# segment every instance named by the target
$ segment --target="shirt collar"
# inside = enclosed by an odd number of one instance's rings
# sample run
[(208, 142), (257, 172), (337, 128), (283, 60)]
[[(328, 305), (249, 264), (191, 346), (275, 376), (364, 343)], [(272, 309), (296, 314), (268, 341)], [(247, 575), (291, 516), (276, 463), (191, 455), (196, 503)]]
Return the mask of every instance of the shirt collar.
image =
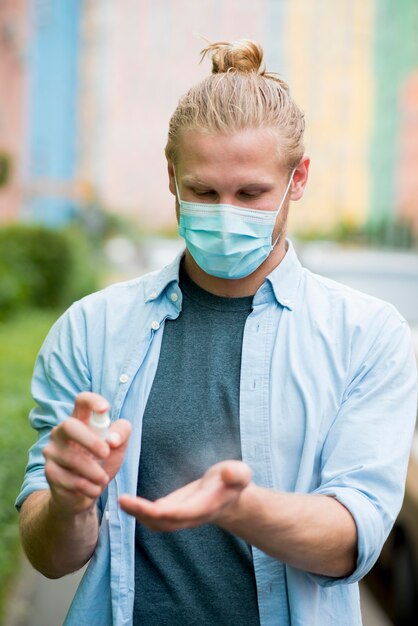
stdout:
[[(266, 280), (255, 295), (254, 300), (254, 304), (261, 303), (264, 299), (266, 291), (272, 291), (277, 302), (290, 310), (293, 310), (300, 281), (302, 267), (291, 241), (287, 239), (288, 249), (283, 259), (277, 267), (266, 277)], [(146, 291), (146, 302), (156, 300), (171, 284), (176, 283), (176, 288), (178, 291), (179, 271), (180, 263), (184, 254), (184, 250), (176, 256), (176, 258), (161, 270), (150, 275)], [(176, 304), (180, 305), (181, 298), (181, 294), (178, 294), (179, 297)]]
[(178, 288), (180, 262), (185, 252), (183, 249), (175, 258), (172, 262), (159, 271), (152, 273), (149, 277), (147, 284), (145, 295), (145, 301), (149, 302), (157, 299), (161, 294), (165, 290), (174, 282)]
[(297, 256), (293, 245), (291, 241), (287, 239), (288, 248), (284, 257), (278, 266), (266, 277), (266, 281), (270, 286), (278, 303), (292, 311), (296, 304), (297, 294), (301, 278), (302, 270), (302, 266)]

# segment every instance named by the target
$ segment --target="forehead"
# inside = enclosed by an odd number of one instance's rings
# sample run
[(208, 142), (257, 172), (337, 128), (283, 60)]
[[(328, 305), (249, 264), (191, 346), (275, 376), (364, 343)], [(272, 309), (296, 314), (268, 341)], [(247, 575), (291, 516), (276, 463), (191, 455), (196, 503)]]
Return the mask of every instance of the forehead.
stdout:
[(239, 177), (246, 176), (281, 177), (285, 172), (280, 156), (280, 146), (277, 134), (274, 130), (267, 128), (254, 128), (228, 133), (211, 133), (194, 130), (188, 130), (182, 133), (178, 147), (177, 156), (177, 166), (182, 176), (189, 175), (198, 176), (202, 178), (206, 176)]

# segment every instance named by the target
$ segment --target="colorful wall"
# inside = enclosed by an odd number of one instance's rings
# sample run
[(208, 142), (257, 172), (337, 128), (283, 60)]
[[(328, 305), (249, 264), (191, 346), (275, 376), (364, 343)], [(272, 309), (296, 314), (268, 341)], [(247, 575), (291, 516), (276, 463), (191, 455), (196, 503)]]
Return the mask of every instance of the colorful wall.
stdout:
[(26, 0), (4, 0), (0, 5), (0, 158), (2, 171), (0, 175), (0, 224), (16, 218), (22, 202), (22, 189), (25, 125), (26, 76), (25, 55), (27, 37)]
[(286, 3), (288, 9), (283, 29), (289, 62), (288, 76), (294, 95), (306, 113), (306, 149), (311, 158), (310, 180), (303, 200), (292, 208), (292, 226), (298, 230), (328, 230), (341, 220), (355, 225), (365, 220), (370, 207), (371, 192), (370, 163), (370, 148), (373, 131), (376, 88), (374, 72), (374, 56), (373, 37), (376, 20), (376, 8), (374, 0), (355, 0), (336, 2), (332, 0), (306, 1)]
[[(174, 227), (174, 200), (168, 189), (164, 152), (169, 118), (181, 94), (210, 71), (209, 61), (199, 65), (199, 50), (205, 45), (199, 34), (213, 40), (247, 37), (259, 41), (264, 47), (268, 69), (279, 72), (289, 83), (295, 98), (307, 114), (306, 150), (311, 158), (310, 180), (304, 200), (292, 206), (290, 221), (293, 230), (330, 230), (339, 222), (356, 225), (403, 218), (418, 226), (418, 0), (208, 0), (99, 0), (71, 0), (19, 0), (21, 13), (26, 5), (27, 40), (24, 88), (18, 88), (23, 104), (22, 129), (14, 135), (23, 137), (22, 184), (7, 206), (19, 203), (20, 215), (58, 225), (70, 219), (76, 207), (95, 198), (106, 208), (132, 216), (148, 228)], [(0, 56), (0, 78), (7, 75), (5, 55)], [(0, 192), (0, 213), (4, 208), (4, 190)], [(0, 149), (2, 127), (0, 114)]]
[(374, 63), (376, 80), (375, 113), (371, 151), (372, 194), (370, 216), (371, 222), (378, 222), (396, 214), (409, 218), (413, 223), (418, 234), (418, 104), (417, 84), (418, 64), (418, 2), (414, 0), (403, 0), (397, 3), (390, 0), (378, 0), (376, 7)]

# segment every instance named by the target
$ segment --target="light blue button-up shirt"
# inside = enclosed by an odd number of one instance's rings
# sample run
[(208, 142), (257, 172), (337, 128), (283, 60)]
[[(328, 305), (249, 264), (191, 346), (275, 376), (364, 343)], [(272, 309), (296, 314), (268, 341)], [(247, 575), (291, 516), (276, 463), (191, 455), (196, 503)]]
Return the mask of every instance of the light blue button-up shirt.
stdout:
[[(301, 266), (290, 242), (286, 256), (255, 294), (252, 311), (246, 322), (243, 339), (240, 394), (240, 423), (243, 460), (251, 466), (255, 484), (284, 492), (317, 493), (334, 496), (353, 514), (358, 530), (358, 555), (356, 571), (346, 579), (334, 579), (295, 569), (253, 548), (253, 552), (261, 626), (357, 626), (361, 624), (357, 581), (363, 577), (375, 562), (401, 506), (406, 470), (416, 413), (416, 368), (407, 323), (391, 305), (309, 272)], [(100, 499), (99, 510), (101, 521), (98, 544), (65, 622), (66, 626), (127, 626), (132, 624), (134, 593), (134, 541), (135, 519), (118, 508), (117, 499), (124, 491), (135, 495), (141, 444), (142, 418), (157, 367), (165, 320), (179, 317), (183, 298), (178, 285), (179, 258), (162, 270), (131, 281), (111, 286), (74, 304), (52, 328), (36, 361), (32, 390), (37, 405), (29, 417), (40, 438), (30, 451), (27, 473), (17, 503), (18, 507), (31, 492), (47, 488), (41, 451), (49, 436), (51, 428), (71, 414), (76, 394), (89, 389), (106, 397), (112, 405), (112, 421), (122, 417), (132, 422), (132, 433), (123, 466)], [(176, 389), (168, 389), (167, 403)]]

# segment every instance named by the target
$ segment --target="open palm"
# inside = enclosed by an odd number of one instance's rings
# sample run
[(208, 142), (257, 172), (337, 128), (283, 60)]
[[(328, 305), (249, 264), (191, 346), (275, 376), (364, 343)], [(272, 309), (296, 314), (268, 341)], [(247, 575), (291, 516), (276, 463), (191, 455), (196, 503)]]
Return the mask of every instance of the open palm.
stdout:
[(208, 523), (213, 522), (227, 509), (236, 503), (242, 491), (251, 481), (251, 471), (247, 464), (240, 461), (231, 460), (218, 463), (209, 468), (202, 478), (196, 480), (153, 502), (143, 498), (124, 495), (119, 498), (119, 502), (122, 509), (135, 517), (137, 521), (156, 531), (172, 531), (181, 529), (192, 528)]

